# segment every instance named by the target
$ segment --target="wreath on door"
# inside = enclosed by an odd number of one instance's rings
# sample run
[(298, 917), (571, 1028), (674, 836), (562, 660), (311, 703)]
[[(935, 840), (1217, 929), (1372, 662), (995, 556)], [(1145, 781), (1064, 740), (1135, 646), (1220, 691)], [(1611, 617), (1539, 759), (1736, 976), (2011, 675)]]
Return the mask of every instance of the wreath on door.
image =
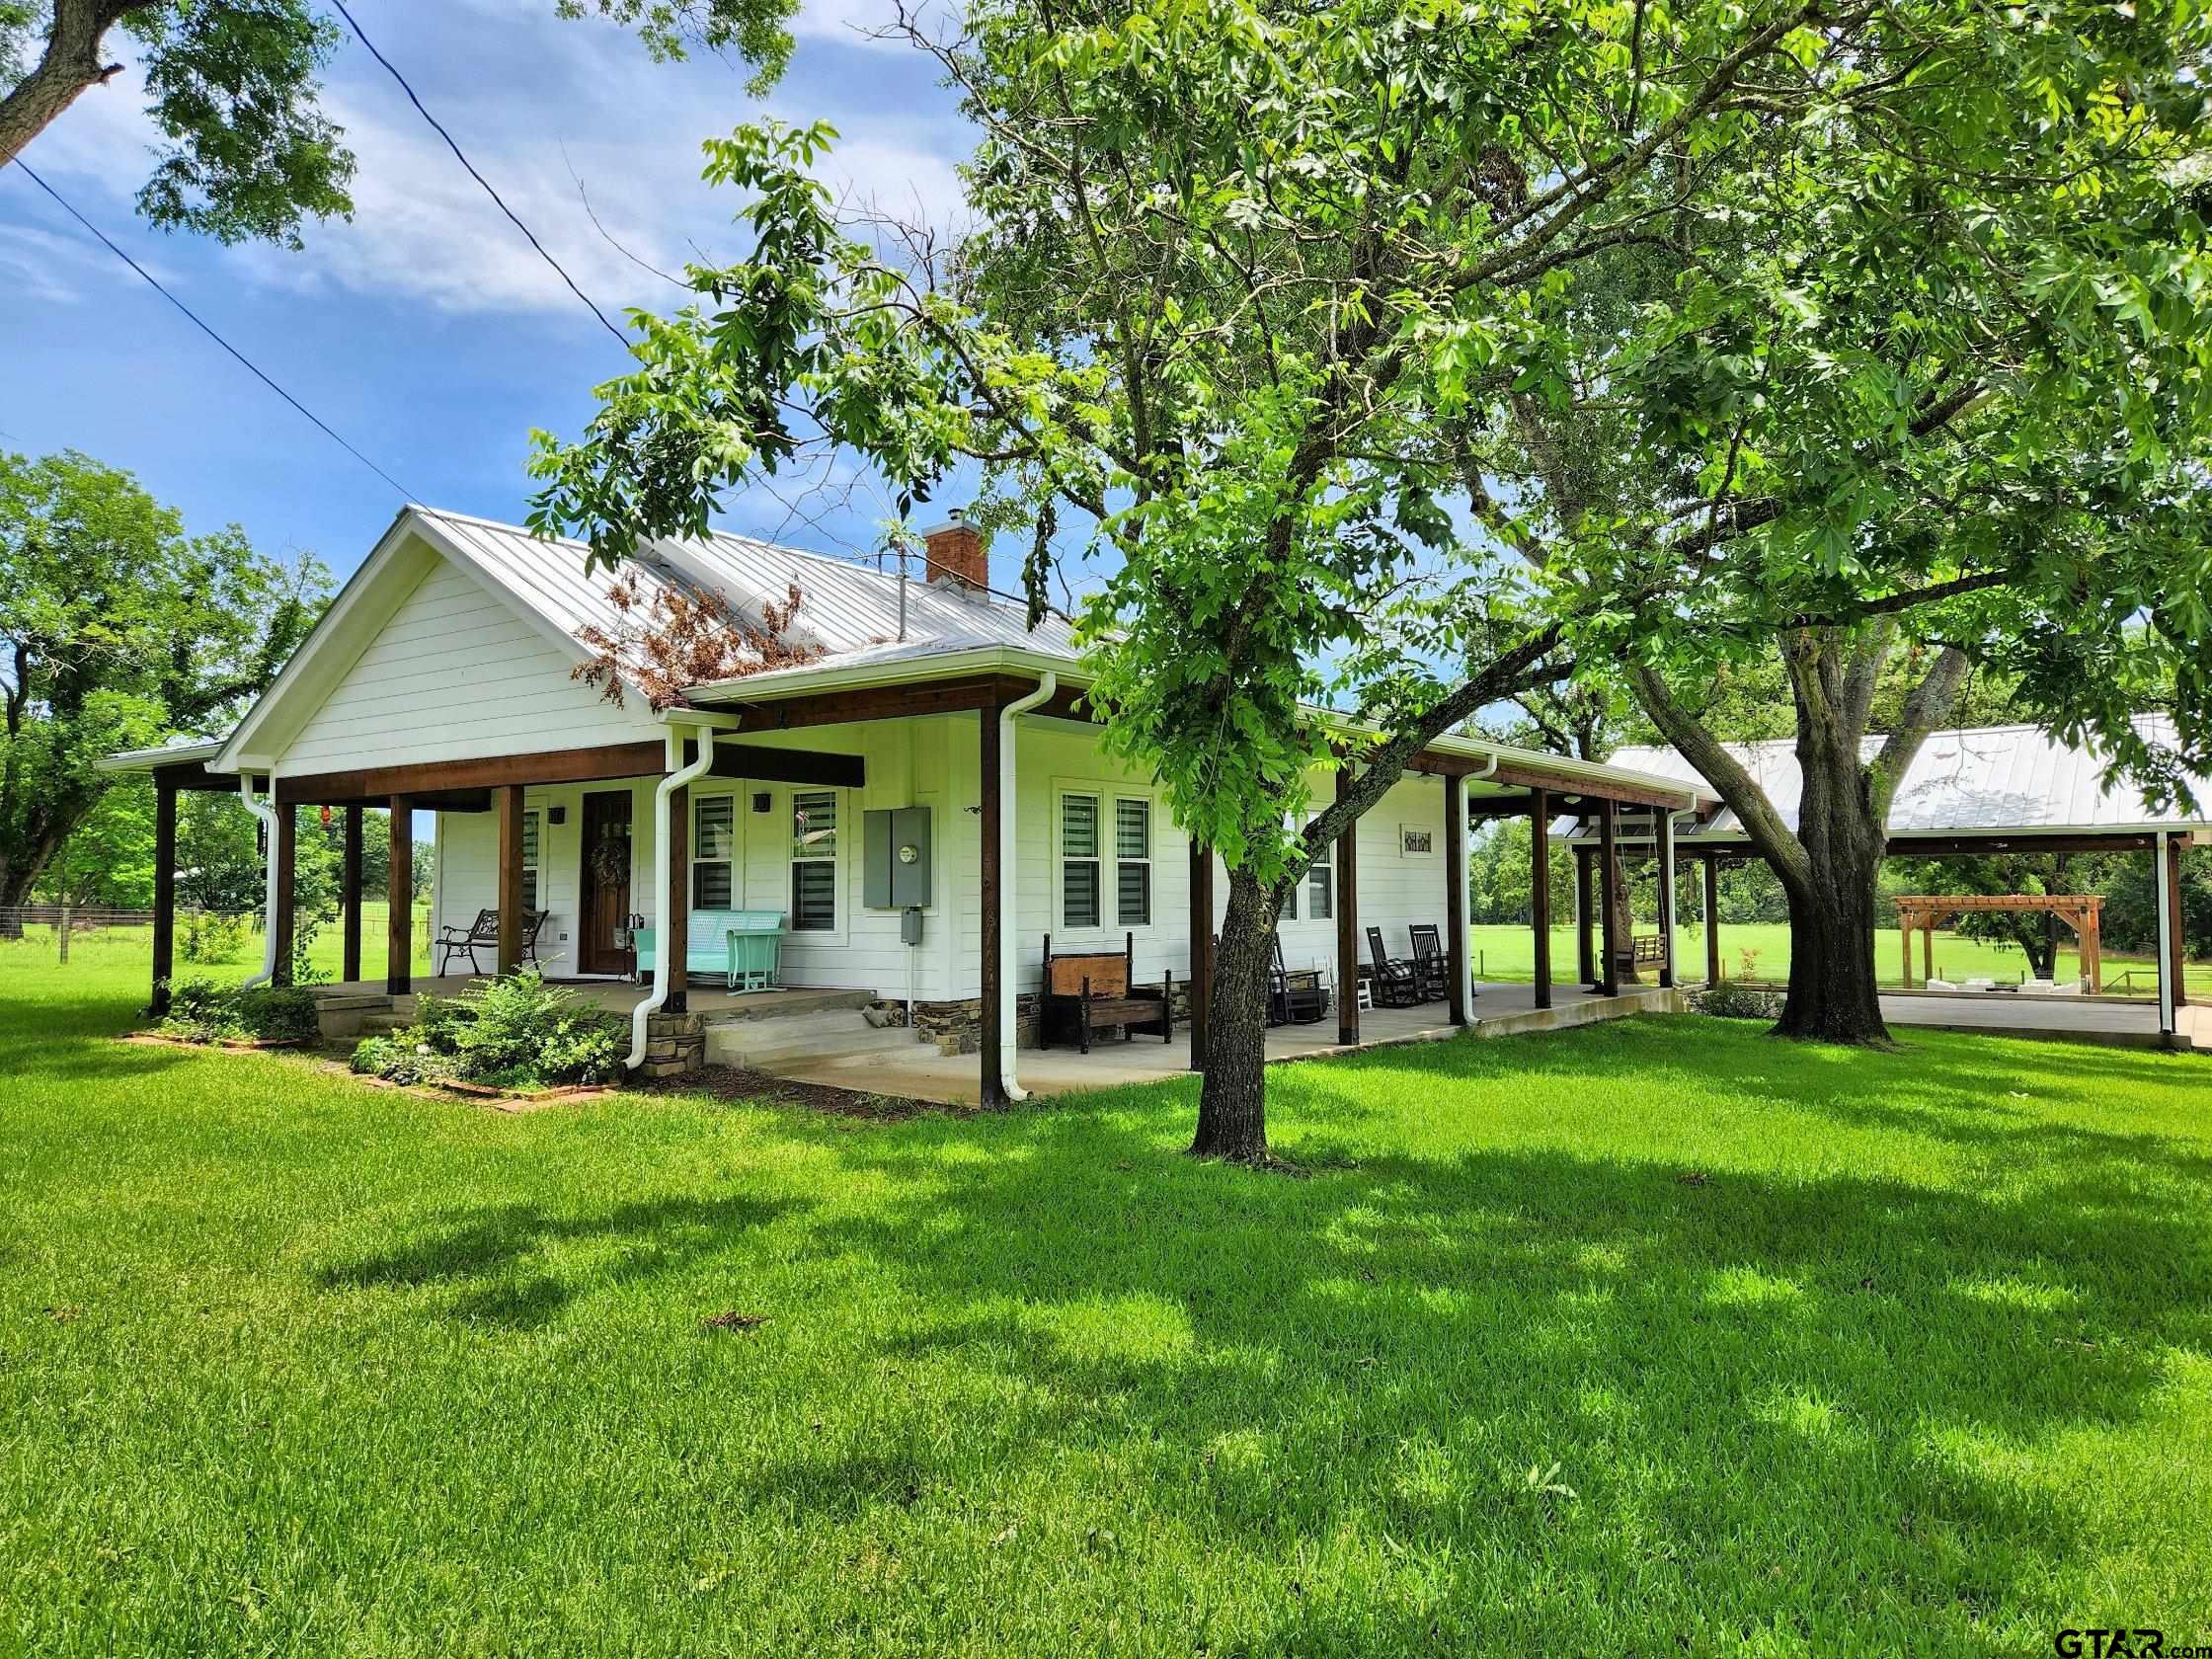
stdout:
[(594, 847), (591, 862), (592, 875), (601, 887), (616, 887), (627, 883), (630, 871), (630, 848), (628, 838), (602, 840)]

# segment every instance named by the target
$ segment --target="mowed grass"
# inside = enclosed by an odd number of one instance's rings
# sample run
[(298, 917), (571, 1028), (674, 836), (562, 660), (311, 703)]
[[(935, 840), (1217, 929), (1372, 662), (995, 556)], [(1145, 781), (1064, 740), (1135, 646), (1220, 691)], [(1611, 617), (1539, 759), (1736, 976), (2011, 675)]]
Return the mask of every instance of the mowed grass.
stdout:
[[(1185, 1158), (1194, 1094), (1178, 1084), (980, 1116), (875, 1123), (675, 1093), (514, 1115), (364, 1088), (293, 1059), (114, 1045), (141, 990), (123, 972), (58, 975), (0, 950), (0, 1647), (28, 1653), (672, 1654), (2031, 1653), (2063, 1626), (2160, 1625), (2171, 1642), (2212, 1640), (2212, 1074), (2201, 1058), (1919, 1034), (1895, 1057), (1781, 1047), (1747, 1026), (1681, 1017), (1288, 1066), (1271, 1073), (1275, 1141), (1308, 1176), (1259, 1175)], [(750, 1331), (706, 1326), (725, 1311), (766, 1318)]]
[[(1778, 984), (1787, 980), (1791, 954), (1787, 923), (1721, 923), (1722, 972), (1731, 978), (1745, 977), (1745, 952), (1751, 952), (1750, 977)], [(1979, 976), (2010, 984), (2023, 978), (2027, 960), (2016, 947), (1940, 931), (1936, 936), (1935, 960), (1938, 976), (1956, 983)], [(1526, 983), (1534, 979), (1534, 936), (1528, 925), (1484, 923), (1470, 927), (1470, 947), (1475, 954), (1478, 976), (1502, 982)], [(2102, 957), (2103, 979), (2110, 992), (2156, 997), (2155, 962), (2152, 958), (2107, 950)], [(1678, 929), (1676, 947), (1684, 978), (1703, 980), (1706, 960), (1703, 926), (1689, 923)], [(1874, 960), (1878, 983), (1888, 987), (1903, 983), (1899, 936), (1893, 928), (1875, 935)], [(1556, 983), (1572, 983), (1577, 970), (1576, 942), (1571, 924), (1552, 928), (1552, 973)], [(2185, 975), (2191, 994), (2212, 994), (2212, 964), (2189, 964)], [(2080, 977), (2079, 954), (2069, 939), (2060, 946), (2056, 970), (2062, 979)], [(1915, 940), (1912, 976), (1917, 987), (1924, 979), (1921, 945)], [(1385, 940), (1393, 954), (1411, 949), (1403, 940)], [(1655, 923), (1639, 920), (1637, 933), (1655, 931)], [(2122, 974), (2134, 968), (2133, 981), (2121, 985)]]

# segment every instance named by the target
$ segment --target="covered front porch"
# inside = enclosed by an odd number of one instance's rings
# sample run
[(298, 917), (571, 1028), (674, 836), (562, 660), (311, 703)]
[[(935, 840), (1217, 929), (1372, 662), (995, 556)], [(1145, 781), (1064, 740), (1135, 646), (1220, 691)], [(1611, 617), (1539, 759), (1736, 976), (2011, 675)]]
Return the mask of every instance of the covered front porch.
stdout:
[[(1560, 986), (1541, 1001), (1531, 985), (1481, 984), (1474, 988), (1472, 1017), (1456, 1025), (1446, 1004), (1362, 1010), (1353, 1040), (1344, 1042), (1334, 1020), (1270, 1028), (1265, 1042), (1270, 1065), (1462, 1037), (1490, 1038), (1556, 1029), (1633, 1014), (1676, 1011), (1683, 1005), (1681, 991), (1653, 987), (1612, 995)], [(975, 1056), (944, 1055), (917, 1043), (910, 1053), (893, 1050), (859, 1058), (778, 1066), (776, 1073), (797, 1080), (891, 1097), (975, 1107), (983, 1100)], [(1070, 1047), (1023, 1051), (1020, 1083), (1031, 1096), (1054, 1096), (1171, 1080), (1193, 1074), (1182, 1046), (1139, 1037), (1096, 1043), (1087, 1056)]]

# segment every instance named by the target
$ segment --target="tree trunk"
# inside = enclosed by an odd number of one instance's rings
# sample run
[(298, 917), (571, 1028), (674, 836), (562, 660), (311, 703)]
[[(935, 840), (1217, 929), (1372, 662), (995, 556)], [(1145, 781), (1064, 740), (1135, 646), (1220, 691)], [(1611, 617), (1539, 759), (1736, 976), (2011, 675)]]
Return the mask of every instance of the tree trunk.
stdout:
[(103, 36), (121, 7), (93, 0), (55, 0), (41, 60), (0, 101), (0, 168), (12, 160), (89, 87), (105, 80), (112, 69), (100, 61), (99, 49)]
[(1810, 882), (1784, 882), (1788, 902), (1791, 951), (1787, 995), (1775, 1034), (1794, 1038), (1856, 1044), (1884, 1044), (1889, 1040), (1879, 1003), (1873, 952), (1877, 879), (1884, 844), (1880, 829), (1868, 811), (1856, 756), (1847, 775), (1830, 775), (1816, 791), (1812, 763), (1805, 766), (1807, 790), (1799, 832), (1810, 866)]
[(1269, 1156), (1265, 1120), (1264, 1076), (1267, 994), (1277, 908), (1275, 898), (1246, 871), (1230, 871), (1226, 908), (1216, 953), (1208, 1005), (1207, 1053), (1193, 1154), (1255, 1164), (1266, 1164)]
[(38, 872), (9, 866), (0, 859), (0, 940), (19, 940), (25, 935), (19, 908), (29, 901)]
[(1861, 757), (1862, 695), (1850, 683), (1854, 666), (1839, 635), (1808, 632), (1786, 642), (1783, 655), (1795, 694), (1798, 759), (1802, 778), (1797, 838), (1805, 854), (1802, 870), (1781, 872), (1790, 914), (1791, 958), (1787, 996), (1776, 1029), (1778, 1036), (1845, 1043), (1885, 1044), (1889, 1041), (1879, 1004), (1873, 952), (1877, 879), (1885, 847), (1884, 810), (1877, 800), (1874, 774)]
[(1614, 863), (1612, 889), (1614, 902), (1612, 934), (1617, 952), (1616, 984), (1642, 984), (1634, 963), (1632, 897), (1629, 886), (1625, 861), (1617, 847)]

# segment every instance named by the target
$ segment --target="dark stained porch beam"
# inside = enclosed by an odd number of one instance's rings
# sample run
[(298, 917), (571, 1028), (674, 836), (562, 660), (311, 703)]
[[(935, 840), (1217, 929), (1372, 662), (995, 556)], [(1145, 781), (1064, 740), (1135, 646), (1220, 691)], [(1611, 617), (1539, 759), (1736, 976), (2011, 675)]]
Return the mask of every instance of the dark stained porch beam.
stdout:
[[(278, 803), (329, 804), (384, 799), (400, 791), (412, 795), (421, 806), (457, 811), (490, 811), (490, 791), (513, 786), (550, 785), (662, 775), (666, 769), (666, 750), (659, 740), (619, 745), (284, 777), (277, 780)], [(712, 774), (720, 777), (859, 788), (865, 783), (865, 762), (861, 756), (763, 748), (718, 741)]]

